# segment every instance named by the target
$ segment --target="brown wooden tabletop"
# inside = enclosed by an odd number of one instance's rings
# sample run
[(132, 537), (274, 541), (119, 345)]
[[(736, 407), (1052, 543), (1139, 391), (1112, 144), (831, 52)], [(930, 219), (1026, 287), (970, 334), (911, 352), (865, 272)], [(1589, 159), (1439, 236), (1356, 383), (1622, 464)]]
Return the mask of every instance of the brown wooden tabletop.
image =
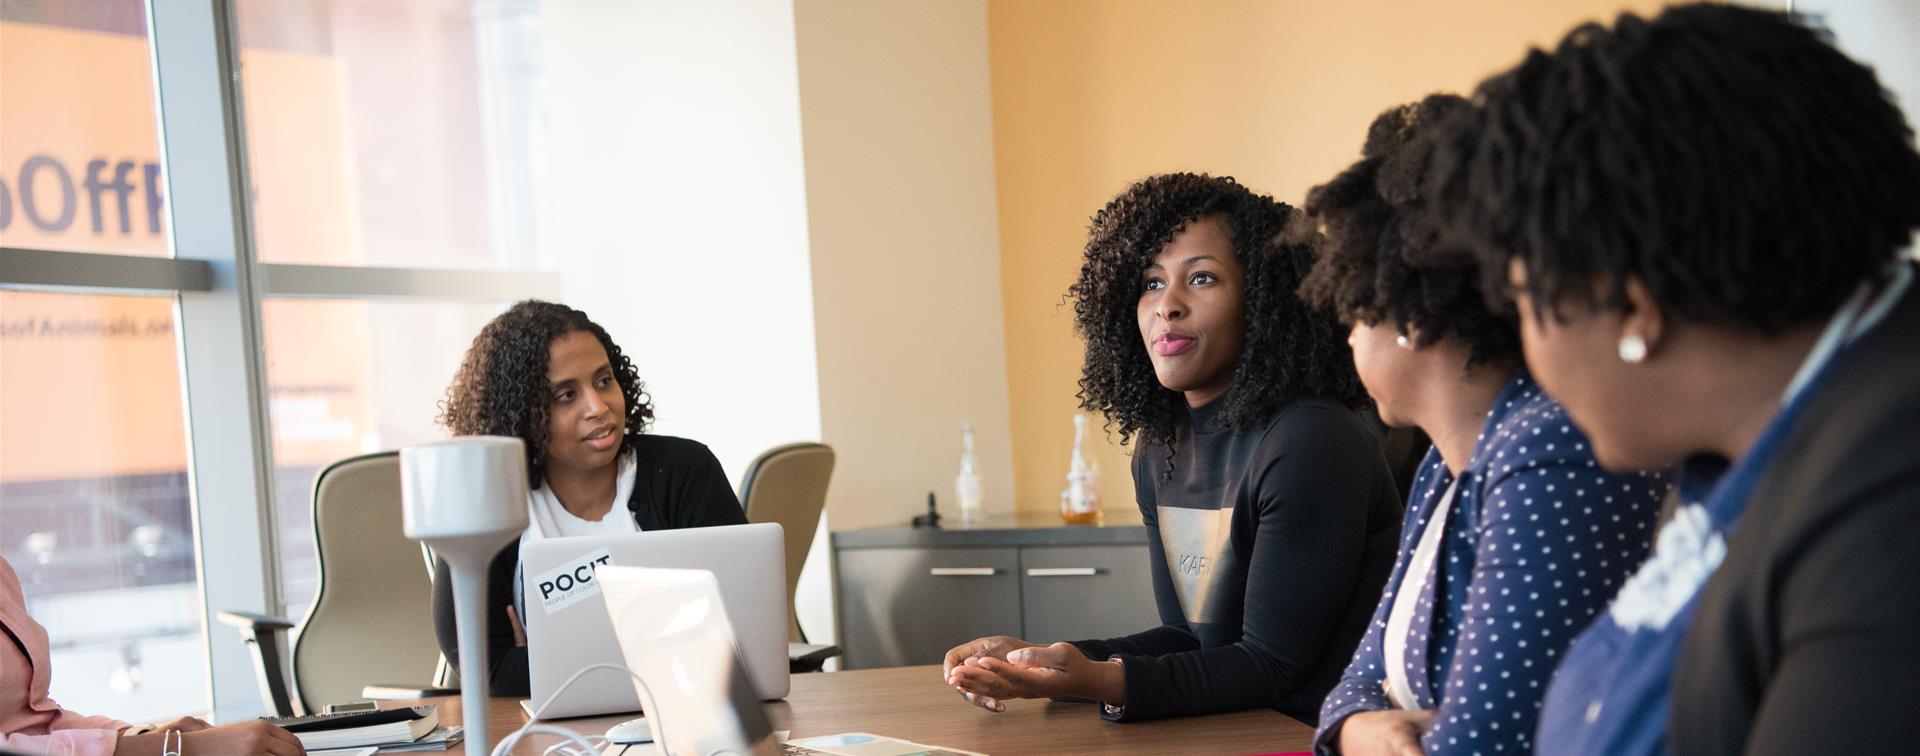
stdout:
[[(1262, 710), (1124, 724), (1102, 721), (1093, 705), (1024, 700), (1009, 701), (1006, 713), (994, 714), (968, 704), (942, 680), (939, 666), (925, 666), (793, 675), (789, 698), (766, 705), (775, 730), (790, 730), (794, 739), (848, 732), (867, 732), (923, 743), (991, 754), (1074, 753), (1130, 754), (1245, 754), (1307, 751), (1310, 747), (1314, 729), (1275, 711)], [(489, 708), (489, 743), (495, 743), (528, 720), (515, 698), (493, 698)], [(585, 735), (598, 734), (633, 715), (557, 720), (552, 723)], [(538, 754), (561, 739), (549, 736), (530, 736), (519, 743), (513, 753)], [(459, 722), (459, 698), (439, 698), (426, 701), (440, 704), (443, 722)]]

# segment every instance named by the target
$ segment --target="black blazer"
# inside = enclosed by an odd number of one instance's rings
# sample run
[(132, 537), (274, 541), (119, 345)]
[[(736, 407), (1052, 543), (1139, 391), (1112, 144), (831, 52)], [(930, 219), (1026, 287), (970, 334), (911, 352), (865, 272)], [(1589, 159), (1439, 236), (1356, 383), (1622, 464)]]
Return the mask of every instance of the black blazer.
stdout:
[[(708, 448), (697, 442), (671, 436), (628, 434), (625, 444), (637, 454), (636, 482), (627, 506), (642, 531), (743, 524), (747, 522), (740, 504), (720, 464)], [(487, 579), (487, 644), (491, 695), (524, 697), (530, 694), (527, 648), (515, 644), (506, 609), (515, 603), (514, 591), (519, 545), (516, 541), (500, 551), (490, 564)], [(458, 669), (458, 648), (450, 574), (444, 561), (435, 560), (433, 614), (437, 640), (443, 655)]]
[(1883, 321), (1842, 354), (1757, 488), (1728, 543), (1725, 560), (1703, 589), (1691, 629), (1685, 637), (1675, 669), (1669, 745), (1675, 754), (1792, 753), (1872, 753), (1913, 748), (1913, 719), (1920, 714), (1920, 290), (1909, 291)]

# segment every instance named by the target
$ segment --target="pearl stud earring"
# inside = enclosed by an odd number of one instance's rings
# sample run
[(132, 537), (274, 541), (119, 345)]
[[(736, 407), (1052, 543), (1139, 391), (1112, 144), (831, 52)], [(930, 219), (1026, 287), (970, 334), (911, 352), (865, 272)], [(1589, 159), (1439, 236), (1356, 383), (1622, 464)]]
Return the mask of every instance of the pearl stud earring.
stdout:
[(1411, 348), (1411, 343), (1409, 339), (1406, 335), (1402, 334), (1396, 337), (1396, 344), (1402, 348)]
[(1619, 343), (1618, 350), (1620, 359), (1626, 364), (1641, 364), (1648, 355), (1648, 347), (1643, 337), (1637, 334), (1629, 334), (1622, 337)]

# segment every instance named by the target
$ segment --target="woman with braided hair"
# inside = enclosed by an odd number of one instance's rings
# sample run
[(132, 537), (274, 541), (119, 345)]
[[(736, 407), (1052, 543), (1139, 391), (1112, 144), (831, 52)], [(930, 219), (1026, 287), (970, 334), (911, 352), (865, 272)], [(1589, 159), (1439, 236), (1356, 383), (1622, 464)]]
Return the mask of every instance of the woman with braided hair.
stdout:
[(1920, 302), (1906, 248), (1920, 222), (1920, 159), (1911, 125), (1872, 71), (1839, 51), (1826, 33), (1797, 16), (1733, 5), (1676, 5), (1649, 19), (1624, 13), (1610, 27), (1590, 23), (1479, 86), (1473, 117), (1450, 122), (1436, 159), (1436, 211), (1475, 252), (1488, 278), (1517, 305), (1527, 365), (1590, 439), (1598, 464), (1613, 471), (1677, 466), (1681, 506), (1657, 534), (1652, 555), (1566, 655), (1546, 695), (1535, 748), (1551, 754), (1870, 753), (1910, 750), (1920, 668), (1920, 552), (1912, 543), (1920, 522)]

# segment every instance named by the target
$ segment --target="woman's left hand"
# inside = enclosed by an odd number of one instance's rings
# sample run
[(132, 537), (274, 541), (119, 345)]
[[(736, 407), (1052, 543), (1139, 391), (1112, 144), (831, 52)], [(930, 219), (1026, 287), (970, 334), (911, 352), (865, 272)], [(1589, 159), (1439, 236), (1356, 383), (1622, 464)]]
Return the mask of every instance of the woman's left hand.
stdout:
[(1339, 751), (1346, 756), (1423, 756), (1420, 740), (1437, 712), (1431, 709), (1413, 710), (1389, 709), (1355, 713), (1342, 722), (1338, 740)]
[[(1119, 661), (1102, 662), (1089, 659), (1070, 643), (1056, 643), (1051, 645), (1023, 648), (1008, 653), (1005, 660), (989, 657), (972, 657), (949, 671), (948, 683), (964, 692), (999, 700), (1018, 698), (1077, 697), (1117, 704), (1125, 703), (1124, 676)], [(1005, 711), (1004, 705), (999, 705), (993, 711)]]

